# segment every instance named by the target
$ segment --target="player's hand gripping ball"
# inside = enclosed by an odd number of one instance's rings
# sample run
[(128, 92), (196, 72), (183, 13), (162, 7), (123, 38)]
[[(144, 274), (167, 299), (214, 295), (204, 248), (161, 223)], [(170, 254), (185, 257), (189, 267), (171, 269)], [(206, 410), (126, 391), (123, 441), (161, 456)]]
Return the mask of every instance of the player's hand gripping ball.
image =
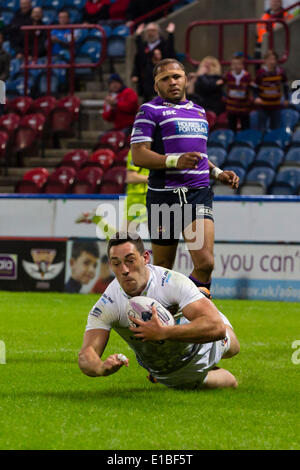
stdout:
[(136, 323), (133, 323), (129, 316), (146, 322), (150, 320), (152, 316), (152, 306), (156, 306), (155, 307), (157, 311), (158, 317), (163, 326), (171, 326), (175, 324), (174, 319), (171, 313), (156, 300), (148, 297), (141, 296), (137, 296), (128, 300), (127, 309), (128, 322), (131, 327), (137, 327)]

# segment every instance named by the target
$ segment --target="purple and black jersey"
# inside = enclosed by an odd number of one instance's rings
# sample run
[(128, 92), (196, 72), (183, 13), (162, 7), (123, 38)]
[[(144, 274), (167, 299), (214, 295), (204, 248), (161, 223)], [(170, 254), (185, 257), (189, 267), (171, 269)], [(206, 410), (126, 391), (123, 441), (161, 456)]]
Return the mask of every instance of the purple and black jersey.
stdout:
[(206, 117), (205, 110), (191, 101), (183, 101), (177, 104), (169, 102), (160, 97), (157, 97), (151, 101), (142, 105), (136, 116), (131, 136), (131, 144), (145, 142), (151, 142), (151, 150), (160, 154), (168, 156), (178, 156), (188, 152), (199, 152), (203, 158), (199, 162), (197, 168), (180, 170), (176, 168), (168, 168), (164, 170), (151, 170), (149, 178), (149, 188), (169, 190), (180, 187), (193, 188), (201, 188), (209, 186), (209, 169), (207, 153), (208, 123)]

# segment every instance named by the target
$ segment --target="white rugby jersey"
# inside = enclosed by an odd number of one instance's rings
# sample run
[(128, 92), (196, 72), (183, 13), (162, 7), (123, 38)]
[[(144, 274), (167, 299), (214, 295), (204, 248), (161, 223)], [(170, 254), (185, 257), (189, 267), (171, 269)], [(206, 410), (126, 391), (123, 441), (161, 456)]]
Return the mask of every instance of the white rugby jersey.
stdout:
[[(112, 327), (128, 344), (136, 354), (139, 361), (152, 373), (166, 374), (174, 371), (187, 364), (201, 348), (202, 344), (192, 344), (181, 342), (167, 341), (143, 342), (135, 336), (129, 329), (129, 324), (126, 312), (129, 297), (124, 291), (116, 278), (110, 284), (89, 313), (86, 330), (97, 329), (104, 329), (110, 331)], [(147, 267), (150, 273), (149, 279), (146, 288), (140, 295), (156, 299), (159, 302), (167, 309), (171, 306), (177, 304), (180, 311), (189, 304), (204, 297), (203, 295), (189, 278), (180, 273), (157, 266), (148, 264)], [(176, 320), (176, 323), (185, 323), (189, 321), (180, 313)]]

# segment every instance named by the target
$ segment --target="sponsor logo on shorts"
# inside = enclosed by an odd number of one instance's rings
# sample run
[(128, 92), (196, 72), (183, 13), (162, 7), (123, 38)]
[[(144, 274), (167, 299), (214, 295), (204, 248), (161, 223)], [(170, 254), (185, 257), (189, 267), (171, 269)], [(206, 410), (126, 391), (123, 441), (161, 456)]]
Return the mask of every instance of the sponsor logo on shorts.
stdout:
[(0, 279), (4, 279), (13, 280), (17, 279), (17, 260), (18, 258), (16, 254), (0, 254)]
[(204, 206), (198, 205), (197, 206), (196, 212), (197, 216), (208, 216), (212, 217), (213, 215), (213, 213), (212, 208)]

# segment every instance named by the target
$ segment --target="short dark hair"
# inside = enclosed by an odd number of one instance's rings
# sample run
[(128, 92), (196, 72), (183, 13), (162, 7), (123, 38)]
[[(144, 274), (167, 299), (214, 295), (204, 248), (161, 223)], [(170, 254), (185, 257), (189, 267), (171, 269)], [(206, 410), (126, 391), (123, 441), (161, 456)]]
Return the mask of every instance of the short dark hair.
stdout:
[(264, 54), (263, 59), (265, 60), (269, 58), (270, 56), (274, 56), (278, 62), (279, 57), (276, 51), (269, 49), (271, 50), (269, 50)]
[(125, 243), (128, 242), (132, 243), (140, 254), (143, 254), (145, 251), (144, 245), (142, 240), (137, 233), (123, 232), (116, 232), (114, 236), (109, 240), (107, 250), (108, 258), (110, 255), (110, 251), (111, 247), (120, 245)]
[(100, 254), (99, 252), (99, 248), (97, 242), (85, 241), (74, 241), (72, 246), (72, 250), (71, 257), (75, 259), (77, 259), (81, 254), (84, 251), (90, 254), (96, 258), (99, 258)]
[(158, 69), (161, 67), (163, 67), (172, 63), (176, 63), (185, 73), (185, 68), (183, 64), (177, 60), (173, 58), (165, 58), (160, 61), (154, 66), (153, 73), (153, 77), (155, 77), (158, 73)]

